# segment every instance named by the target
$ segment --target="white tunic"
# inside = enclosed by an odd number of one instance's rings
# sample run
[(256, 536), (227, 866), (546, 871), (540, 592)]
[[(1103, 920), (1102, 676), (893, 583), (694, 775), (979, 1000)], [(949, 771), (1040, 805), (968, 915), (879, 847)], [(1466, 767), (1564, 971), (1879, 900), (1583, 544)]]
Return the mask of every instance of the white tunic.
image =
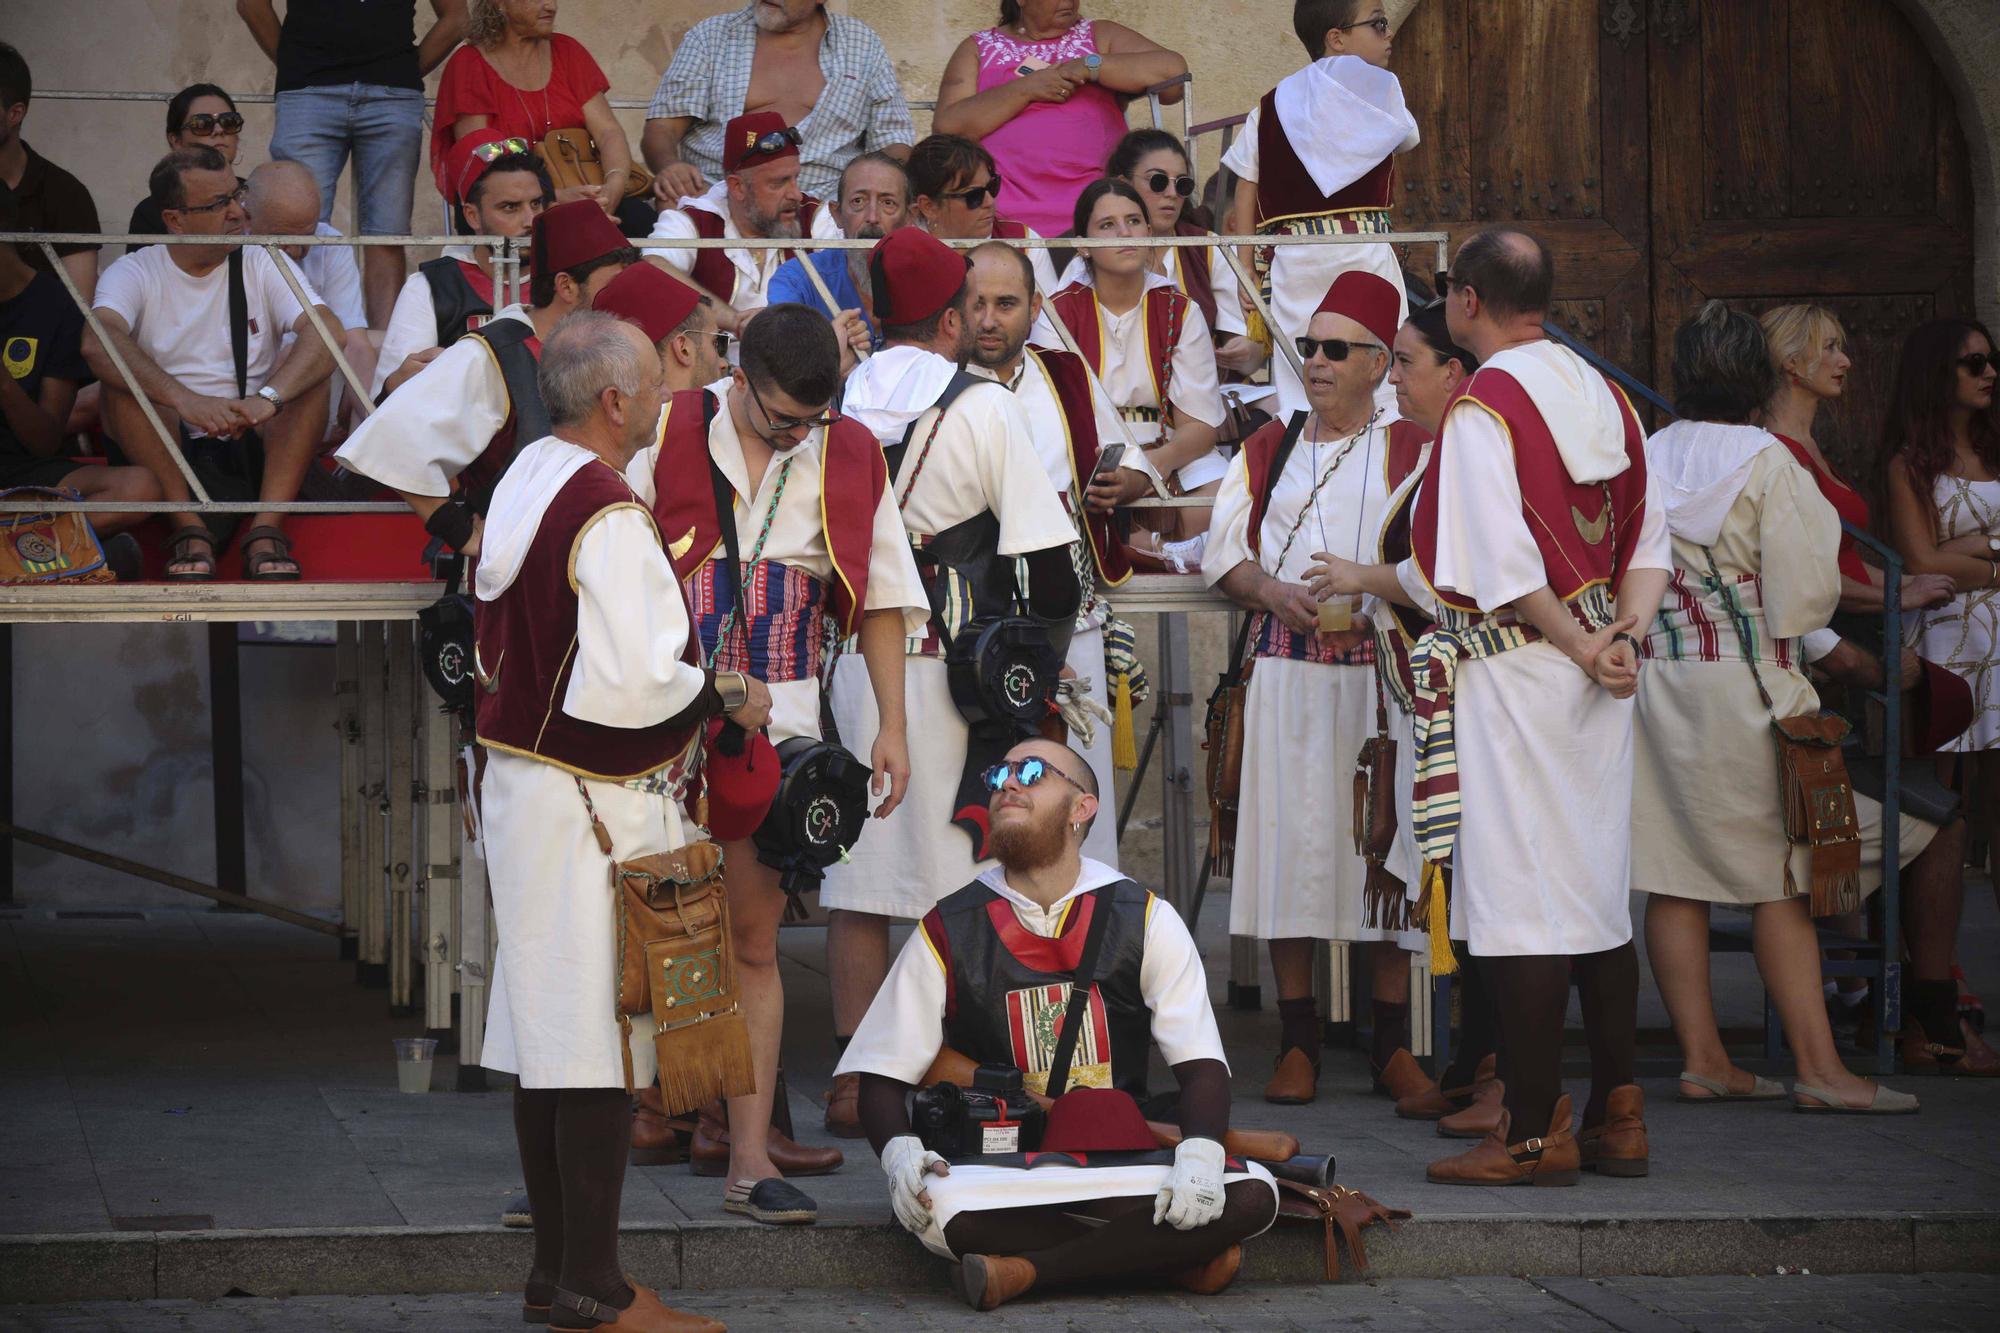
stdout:
[[(1619, 947), (1631, 938), (1629, 906), (1634, 701), (1614, 699), (1548, 642), (1537, 642), (1459, 666), (1454, 716), (1462, 808), (1455, 858), (1454, 917), (1462, 907), (1474, 955), (1583, 954)], [(1440, 437), (1437, 564), (1430, 581), (1493, 613), (1549, 584), (1543, 558), (1527, 525), (1510, 436), (1494, 416), (1463, 399), (1447, 415)], [(1596, 396), (1576, 394), (1563, 401), (1536, 397), (1542, 416), (1604, 455), (1624, 447)], [(1629, 568), (1671, 570), (1672, 560), (1658, 478), (1648, 477), (1646, 516)], [(1539, 342), (1522, 352), (1559, 363), (1574, 354)]]
[[(935, 952), (919, 930), (904, 945), (840, 1061), (835, 1074), (866, 1073), (917, 1085), (944, 1045), (947, 978)], [(946, 1258), (955, 1258), (942, 1233), (960, 1212), (1155, 1194), (1170, 1171), (1165, 1165), (1098, 1168), (1039, 1167), (1032, 1171), (963, 1164), (928, 1182), (934, 1224), (922, 1238), (926, 1247)], [(1171, 907), (1154, 898), (1148, 901), (1139, 990), (1152, 1014), (1151, 1035), (1167, 1065), (1208, 1058), (1228, 1065), (1209, 998), (1201, 957), (1188, 929)], [(1002, 896), (1024, 929), (1047, 939), (1057, 935), (1074, 898), (1123, 878), (1115, 868), (1085, 857), (1076, 886), (1046, 909), (1013, 889), (998, 866), (989, 867), (978, 880)], [(1269, 1177), (1253, 1165), (1247, 1173), (1229, 1173), (1228, 1180)]]
[[(1202, 250), (1208, 261), (1211, 290), (1216, 304), (1215, 333), (1232, 336), (1245, 335), (1247, 328), (1241, 304), (1240, 286), (1234, 269), (1223, 256), (1221, 247), (1212, 247)], [(1163, 248), (1154, 252), (1161, 266), (1161, 274), (1178, 290), (1194, 299), (1186, 278), (1184, 258), (1191, 251), (1180, 248)], [(1065, 268), (1056, 291), (1075, 282), (1088, 282), (1089, 267), (1082, 253), (1078, 253)]]
[[(987, 511), (1000, 520), (999, 553), (1013, 557), (1074, 542), (1076, 529), (1058, 500), (1035, 453), (1019, 403), (999, 385), (966, 388), (947, 412), (928, 451), (924, 443), (938, 417), (932, 405), (953, 373), (952, 363), (924, 349), (894, 345), (857, 367), (847, 382), (844, 410), (893, 445), (913, 421), (916, 429), (891, 487), (909, 534), (936, 534)], [(944, 660), (912, 655), (906, 659), (906, 708), (912, 775), (905, 801), (852, 850), (850, 861), (828, 868), (821, 900), (829, 908), (917, 918), (945, 895), (969, 883), (979, 871), (968, 835), (950, 823), (968, 741), (968, 726), (950, 698)], [(830, 701), (841, 735), (854, 753), (867, 754), (879, 725), (863, 662), (845, 654), (834, 666)]]
[[(785, 247), (724, 249), (735, 272), (732, 291), (713, 293), (741, 313), (765, 307), (769, 282), (789, 256)], [(682, 197), (678, 207), (661, 210), (650, 237), (693, 241), (701, 236), (686, 210), (700, 210), (722, 218), (724, 238), (743, 238), (728, 208), (728, 182), (720, 180), (703, 195)], [(692, 247), (643, 250), (646, 257), (659, 259), (690, 275), (700, 251)], [(841, 233), (830, 204), (824, 202), (815, 212), (809, 236), (820, 239), (840, 239)]]
[[(1351, 783), (1362, 742), (1375, 734), (1374, 668), (1266, 656), (1255, 660), (1247, 693), (1244, 752), (1230, 918), (1231, 935), (1356, 941), (1394, 937), (1362, 923), (1367, 864), (1354, 850)], [(1315, 443), (1301, 436), (1277, 481), (1259, 533), (1259, 553), (1251, 553), (1247, 451), (1233, 459), (1216, 500), (1202, 575), (1211, 586), (1246, 560), (1286, 583), (1303, 584), (1314, 552), (1328, 550), (1349, 559), (1374, 547), (1389, 497), (1384, 477), (1389, 421), (1378, 418), (1343, 454), (1341, 439)]]
[[(746, 572), (767, 518), (771, 521), (758, 558), (799, 568), (829, 586), (835, 578), (821, 507), (824, 431), (816, 428), (798, 446), (773, 456), (752, 496), (742, 445), (726, 402), (727, 380), (714, 387), (720, 401), (709, 431), (709, 452), (731, 485), (734, 501), (732, 511)], [(886, 487), (874, 518), (864, 610), (904, 609), (905, 633), (920, 633), (929, 613), (928, 602), (891, 492)], [(768, 683), (772, 699), (770, 738), (774, 744), (796, 737), (821, 739), (819, 680), (809, 679)], [(661, 444), (657, 442), (634, 456), (626, 478), (649, 508), (657, 498), (655, 471)], [(664, 438), (672, 403), (661, 413), (659, 435)], [(681, 535), (663, 532), (662, 539), (671, 544)], [(866, 761), (866, 749), (855, 754)]]
[[(499, 942), (482, 1063), (517, 1075), (525, 1088), (625, 1086), (614, 1002), (617, 955), (609, 860), (598, 847), (574, 777), (551, 763), (491, 750), (481, 787), (483, 834)], [(575, 551), (573, 575), (579, 603), (574, 668), (561, 707), (566, 714), (599, 725), (633, 728), (655, 725), (687, 708), (705, 687), (705, 674), (679, 660), (691, 628), (670, 565), (646, 514), (621, 508), (592, 524)], [(511, 585), (551, 499), (580, 467), (600, 465), (590, 452), (550, 436), (522, 450), (496, 489), (475, 584), (480, 601), (491, 601)], [(585, 785), (621, 861), (676, 848), (696, 834), (673, 799), (617, 783), (588, 780)], [(636, 1086), (652, 1083), (657, 1070), (650, 1015), (633, 1018), (632, 1059)]]

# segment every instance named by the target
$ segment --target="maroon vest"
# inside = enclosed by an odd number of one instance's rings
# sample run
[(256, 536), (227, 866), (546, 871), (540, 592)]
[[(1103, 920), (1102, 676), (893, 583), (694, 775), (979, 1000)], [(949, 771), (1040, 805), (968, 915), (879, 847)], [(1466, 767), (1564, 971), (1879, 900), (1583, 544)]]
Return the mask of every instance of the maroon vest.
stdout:
[[(1389, 663), (1401, 682), (1400, 699), (1413, 699), (1415, 691), (1409, 656), (1415, 644), (1428, 627), (1430, 621), (1417, 609), (1385, 602), (1386, 617), (1378, 619), (1375, 628), (1378, 663)], [(1384, 469), (1385, 488), (1392, 495), (1416, 471), (1424, 447), (1432, 438), (1417, 423), (1402, 418), (1390, 425)], [(1382, 563), (1399, 564), (1411, 554), (1411, 519), (1417, 496), (1414, 488), (1394, 506), (1384, 521), (1379, 544), (1379, 558)]]
[(1027, 238), (1028, 228), (1026, 224), (1015, 220), (996, 217), (992, 235), (996, 239), (1020, 240)]
[[(826, 429), (822, 444), (820, 503), (829, 553), (836, 574), (828, 591), (842, 636), (858, 634), (865, 606), (875, 515), (888, 482), (886, 462), (876, 437), (854, 419), (842, 417)], [(656, 501), (652, 512), (667, 544), (677, 579), (685, 582), (705, 561), (716, 558), (723, 538), (716, 509), (703, 405), (706, 390), (685, 390), (673, 395), (655, 468)], [(755, 534), (739, 532), (739, 539), (746, 551)]]
[[(1163, 417), (1167, 415), (1170, 397), (1173, 355), (1191, 299), (1167, 285), (1147, 288), (1144, 299), (1144, 322), (1148, 360), (1157, 397)], [(1102, 375), (1104, 360), (1099, 304), (1096, 290), (1082, 283), (1074, 283), (1053, 297), (1052, 305), (1075, 340), (1078, 350), (1096, 373)]]
[[(476, 660), (480, 681), (476, 694), (476, 728), (479, 741), (490, 749), (535, 758), (585, 777), (622, 782), (666, 767), (700, 734), (700, 725), (678, 728), (665, 724), (627, 729), (583, 721), (562, 712), (577, 645), (578, 591), (571, 575), (572, 562), (585, 534), (597, 520), (618, 507), (643, 508), (625, 480), (607, 465), (592, 460), (565, 482), (545, 511), (516, 579), (496, 598), (475, 603)], [(679, 655), (684, 663), (700, 666), (699, 642), (691, 632)]]
[[(1545, 420), (1521, 384), (1503, 370), (1486, 367), (1467, 379), (1446, 409), (1446, 427), (1433, 451), (1412, 519), (1412, 552), (1427, 581), (1436, 587), (1437, 493), (1445, 451), (1451, 447), (1447, 425), (1459, 399), (1469, 399), (1497, 416), (1510, 434), (1527, 523), (1541, 552), (1550, 588), (1566, 602), (1593, 586), (1604, 583), (1614, 595), (1633, 554), (1645, 517), (1647, 475), (1643, 433), (1633, 409), (1615, 384), (1610, 385), (1620, 408), (1628, 468), (1610, 481), (1584, 484), (1571, 480)], [(1474, 602), (1439, 588), (1439, 602), (1475, 615), (1481, 613)]]
[(1274, 419), (1262, 426), (1242, 443), (1250, 501), (1248, 547), (1253, 556), (1261, 555), (1261, 529), (1271, 489), (1275, 480), (1272, 470), (1287, 427), (1287, 421)]
[[(1205, 248), (1191, 247), (1177, 250), (1181, 286), (1186, 295), (1201, 309), (1211, 334), (1216, 333), (1217, 307), (1211, 270), (1211, 251)], [(1177, 225), (1175, 234), (1181, 236), (1205, 236), (1210, 234), (1207, 230), (1183, 218)]]
[[(1038, 359), (1055, 390), (1067, 429), (1074, 475), (1080, 495), (1096, 467), (1101, 444), (1099, 440), (1088, 375), (1081, 359), (1065, 351), (1029, 348), (1027, 354)], [(1084, 527), (1099, 571), (1107, 583), (1116, 586), (1129, 578), (1132, 572), (1125, 543), (1115, 534), (1110, 515), (1086, 511)]]
[[(689, 275), (695, 282), (719, 299), (728, 302), (733, 293), (735, 270), (726, 250), (718, 248), (697, 250)], [(719, 215), (703, 207), (681, 209), (692, 222), (698, 235), (705, 239), (721, 239), (725, 234), (725, 220)], [(821, 200), (806, 194), (798, 211), (801, 236), (810, 236), (814, 220), (821, 206)], [(796, 252), (788, 250), (781, 252), (785, 258), (793, 258)]]
[(1294, 150), (1278, 115), (1274, 90), (1265, 95), (1260, 104), (1255, 226), (1260, 229), (1286, 218), (1352, 211), (1386, 211), (1392, 204), (1394, 157), (1393, 153), (1364, 176), (1330, 195), (1323, 194)]

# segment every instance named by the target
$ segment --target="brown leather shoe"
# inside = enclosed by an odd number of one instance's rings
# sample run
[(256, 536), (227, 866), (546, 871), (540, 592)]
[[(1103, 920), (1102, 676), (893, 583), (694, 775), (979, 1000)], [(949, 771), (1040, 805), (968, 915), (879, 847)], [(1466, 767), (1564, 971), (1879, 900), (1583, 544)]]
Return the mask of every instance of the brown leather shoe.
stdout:
[(1443, 1089), (1443, 1094), (1447, 1099), (1460, 1104), (1475, 1098), (1482, 1089), (1497, 1078), (1497, 1060), (1495, 1054), (1486, 1055), (1476, 1068), (1472, 1083), (1465, 1086)]
[(1495, 1079), (1482, 1086), (1470, 1106), (1443, 1117), (1437, 1123), (1437, 1133), (1442, 1137), (1472, 1139), (1481, 1139), (1499, 1131), (1503, 1116), (1504, 1082)]
[(1424, 1072), (1408, 1050), (1399, 1048), (1381, 1072), (1378, 1082), (1387, 1094), (1395, 1099), (1395, 1112), (1399, 1117), (1423, 1120), (1437, 1120), (1456, 1109), (1444, 1096), (1437, 1083)]
[(825, 1115), (825, 1127), (828, 1133), (838, 1138), (857, 1139), (866, 1136), (858, 1114), (859, 1074), (844, 1074), (836, 1076), (830, 1089), (824, 1096), (828, 1103)]
[[(730, 1158), (730, 1139), (726, 1107), (720, 1102), (712, 1102), (700, 1108), (688, 1155), (692, 1175), (719, 1178), (727, 1174)], [(796, 1143), (774, 1125), (768, 1131), (767, 1150), (772, 1162), (786, 1178), (831, 1174), (844, 1164), (844, 1155), (839, 1149), (810, 1147)]]
[(1286, 1051), (1277, 1063), (1276, 1072), (1264, 1090), (1264, 1100), (1276, 1104), (1297, 1105), (1310, 1103), (1315, 1099), (1318, 1071), (1307, 1052), (1295, 1046)]
[(1204, 1263), (1191, 1265), (1173, 1272), (1167, 1277), (1173, 1286), (1194, 1294), (1213, 1295), (1225, 1290), (1233, 1281), (1240, 1269), (1242, 1254), (1241, 1244), (1232, 1244), (1219, 1254)]
[(1643, 1118), (1644, 1103), (1643, 1092), (1637, 1085), (1629, 1084), (1612, 1089), (1607, 1099), (1605, 1120), (1601, 1125), (1581, 1131), (1578, 1143), (1582, 1169), (1596, 1170), (1603, 1176), (1642, 1177), (1649, 1173), (1649, 1142)]
[[(593, 1333), (728, 1333), (725, 1325), (709, 1317), (673, 1309), (663, 1304), (654, 1290), (632, 1281), (628, 1276), (627, 1281), (635, 1293), (633, 1301), (621, 1311), (558, 1289), (555, 1298), (554, 1329), (587, 1328)], [(573, 1322), (578, 1313), (585, 1318), (611, 1321), (579, 1325)]]
[(1030, 1260), (1019, 1257), (971, 1254), (964, 1257), (953, 1270), (952, 1279), (954, 1291), (968, 1306), (977, 1310), (990, 1311), (1030, 1290), (1038, 1277)]
[(670, 1117), (666, 1115), (658, 1085), (654, 1084), (641, 1090), (633, 1110), (631, 1133), (631, 1162), (638, 1165), (669, 1165), (687, 1160), (689, 1140), (694, 1136), (695, 1123), (687, 1117)]
[(1499, 1128), (1471, 1150), (1430, 1164), (1426, 1176), (1432, 1183), (1489, 1186), (1527, 1185), (1570, 1186), (1579, 1183), (1580, 1155), (1571, 1125), (1571, 1101), (1566, 1093), (1557, 1100), (1546, 1135), (1508, 1144), (1510, 1121), (1503, 1107)]

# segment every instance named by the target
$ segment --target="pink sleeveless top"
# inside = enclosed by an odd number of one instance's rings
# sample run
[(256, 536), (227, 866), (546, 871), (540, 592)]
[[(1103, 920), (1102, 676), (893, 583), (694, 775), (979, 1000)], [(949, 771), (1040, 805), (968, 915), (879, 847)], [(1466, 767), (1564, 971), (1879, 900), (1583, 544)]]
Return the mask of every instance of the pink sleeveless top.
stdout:
[[(983, 145), (994, 158), (1004, 182), (998, 202), (999, 215), (1025, 222), (1045, 237), (1066, 234), (1071, 228), (1074, 202), (1086, 185), (1103, 175), (1105, 161), (1127, 129), (1120, 97), (1093, 82), (1079, 87), (1066, 104), (1037, 102), (984, 138)], [(1018, 77), (1019, 66), (1030, 58), (1051, 66), (1097, 52), (1091, 20), (1082, 20), (1056, 39), (1027, 42), (997, 28), (974, 33), (979, 62), (977, 89), (982, 92)]]

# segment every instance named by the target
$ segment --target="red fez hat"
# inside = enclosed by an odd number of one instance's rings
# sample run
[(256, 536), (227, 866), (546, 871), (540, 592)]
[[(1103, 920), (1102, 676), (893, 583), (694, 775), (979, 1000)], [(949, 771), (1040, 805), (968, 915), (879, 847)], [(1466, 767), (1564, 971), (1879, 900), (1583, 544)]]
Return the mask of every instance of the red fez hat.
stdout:
[(534, 272), (552, 274), (577, 267), (629, 246), (629, 242), (595, 201), (576, 200), (552, 207), (534, 218), (531, 240), (531, 267)]
[(473, 185), (502, 157), (531, 153), (531, 147), (525, 139), (488, 130), (472, 131), (454, 143), (446, 154), (446, 179), (440, 182), (440, 189), (455, 203), (464, 203)]
[(878, 322), (887, 325), (911, 325), (923, 322), (945, 307), (964, 286), (972, 261), (919, 227), (903, 227), (881, 240), (872, 250), (869, 261), (874, 309)]
[(1352, 319), (1380, 341), (1385, 350), (1392, 346), (1399, 327), (1400, 298), (1395, 286), (1377, 274), (1361, 270), (1349, 270), (1340, 274), (1331, 285), (1315, 313), (1333, 313)]
[(1055, 1100), (1048, 1110), (1041, 1145), (1041, 1151), (1074, 1153), (1154, 1150), (1157, 1146), (1140, 1107), (1129, 1093), (1114, 1089), (1081, 1087), (1071, 1089)]
[(652, 264), (638, 263), (624, 270), (600, 291), (593, 302), (593, 309), (615, 315), (638, 326), (650, 342), (657, 344), (666, 339), (694, 310), (699, 302), (699, 294), (689, 285), (673, 278)]
[(722, 162), (726, 174), (799, 155), (800, 134), (797, 130), (786, 125), (782, 116), (774, 112), (757, 112), (736, 117), (728, 122), (725, 131)]
[(1926, 659), (1920, 659), (1922, 674), (1910, 700), (1906, 734), (1911, 754), (1926, 754), (1938, 751), (1962, 734), (1972, 723), (1975, 712), (1970, 686), (1965, 679), (1944, 666)]
[(777, 794), (782, 769), (775, 748), (763, 730), (749, 733), (719, 717), (709, 723), (702, 771), (707, 803), (707, 829), (714, 840), (725, 842), (750, 838), (764, 821)]

